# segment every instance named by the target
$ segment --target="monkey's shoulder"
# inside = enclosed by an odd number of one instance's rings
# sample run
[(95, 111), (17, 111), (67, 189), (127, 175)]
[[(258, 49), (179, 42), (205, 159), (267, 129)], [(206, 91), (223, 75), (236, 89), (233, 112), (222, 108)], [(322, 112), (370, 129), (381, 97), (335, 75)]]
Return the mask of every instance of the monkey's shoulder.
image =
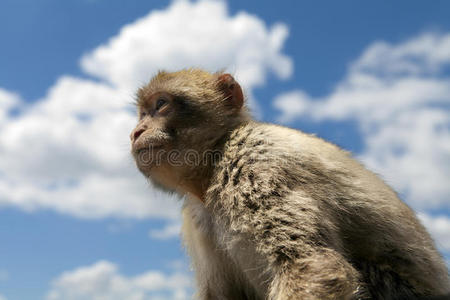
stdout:
[[(335, 182), (336, 174), (351, 172), (346, 167), (351, 159), (348, 154), (337, 147), (311, 135), (306, 134), (300, 131), (270, 124), (252, 122), (237, 129), (232, 133), (225, 146), (223, 158), (216, 169), (216, 176), (214, 177), (215, 187), (228, 194), (231, 190), (238, 191), (246, 197), (250, 195), (254, 197), (270, 197), (294, 190), (300, 186), (321, 182), (325, 185)], [(360, 166), (356, 162), (356, 167)]]
[(298, 130), (278, 125), (268, 123), (252, 122), (237, 129), (232, 133), (226, 147), (225, 158), (229, 164), (241, 160), (253, 163), (259, 163), (263, 165), (272, 164), (287, 163), (294, 167), (296, 164), (321, 163), (333, 169), (341, 165), (346, 166), (351, 161), (354, 167), (362, 167), (351, 157), (350, 153), (329, 142), (317, 137), (312, 134), (308, 134)]
[(232, 133), (225, 146), (224, 155), (216, 170), (216, 175), (214, 179), (215, 187), (221, 190), (226, 195), (238, 193), (248, 199), (255, 199), (276, 198), (280, 195), (286, 195), (300, 189), (303, 193), (315, 198), (328, 198), (332, 195), (354, 194), (356, 196), (362, 194), (371, 194), (374, 198), (391, 199), (396, 198), (395, 193), (379, 178), (367, 169), (347, 152), (332, 144), (314, 136), (294, 129), (276, 125), (256, 122), (252, 122), (237, 129)]

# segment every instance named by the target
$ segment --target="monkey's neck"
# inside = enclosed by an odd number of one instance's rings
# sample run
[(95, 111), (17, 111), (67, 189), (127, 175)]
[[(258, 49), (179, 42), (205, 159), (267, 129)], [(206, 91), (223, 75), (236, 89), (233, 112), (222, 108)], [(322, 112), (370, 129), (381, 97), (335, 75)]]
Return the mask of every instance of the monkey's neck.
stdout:
[[(205, 141), (196, 143), (191, 141), (185, 144), (193, 144), (202, 145), (194, 148), (190, 148), (180, 145), (176, 148), (183, 149), (189, 148), (186, 151), (181, 151), (180, 160), (176, 164), (172, 163), (165, 164), (153, 169), (150, 175), (156, 182), (169, 189), (175, 191), (181, 195), (191, 194), (203, 201), (205, 200), (205, 195), (210, 185), (217, 168), (223, 158), (226, 145), (234, 131), (246, 125), (249, 122), (242, 122), (219, 135), (217, 133), (213, 136), (208, 137), (202, 136)], [(188, 151), (196, 157), (189, 156)]]
[(210, 185), (217, 168), (224, 156), (226, 144), (230, 139), (232, 133), (242, 127), (247, 125), (250, 121), (246, 121), (236, 125), (220, 136), (215, 138), (214, 142), (210, 142), (208, 149), (199, 149), (199, 152), (210, 154), (202, 156), (203, 158), (198, 165), (184, 170), (185, 175), (180, 178), (180, 187), (183, 187), (185, 193), (192, 194), (194, 195), (204, 202), (206, 192)]
[(176, 192), (182, 196), (187, 195), (193, 195), (203, 201), (205, 193), (209, 186), (212, 175), (213, 168), (209, 168), (206, 166), (199, 166), (195, 168), (191, 166), (183, 166), (163, 165), (153, 169), (150, 175), (151, 179), (163, 188), (171, 190)]
[(203, 202), (204, 202), (205, 196), (204, 198), (207, 189), (209, 185), (209, 179), (205, 179), (201, 180), (197, 181), (187, 182), (185, 186), (183, 187), (184, 193), (182, 194), (188, 194), (186, 195), (192, 194)]

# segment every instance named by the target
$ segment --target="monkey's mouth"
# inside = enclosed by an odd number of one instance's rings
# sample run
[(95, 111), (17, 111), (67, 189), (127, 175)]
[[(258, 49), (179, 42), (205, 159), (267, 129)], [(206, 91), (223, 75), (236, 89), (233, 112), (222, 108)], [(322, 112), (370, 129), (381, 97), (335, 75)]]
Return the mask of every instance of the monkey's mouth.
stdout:
[(142, 146), (134, 147), (134, 145), (132, 150), (134, 154), (140, 154), (147, 151), (150, 152), (155, 152), (162, 149), (165, 146), (162, 144), (150, 144), (146, 146)]

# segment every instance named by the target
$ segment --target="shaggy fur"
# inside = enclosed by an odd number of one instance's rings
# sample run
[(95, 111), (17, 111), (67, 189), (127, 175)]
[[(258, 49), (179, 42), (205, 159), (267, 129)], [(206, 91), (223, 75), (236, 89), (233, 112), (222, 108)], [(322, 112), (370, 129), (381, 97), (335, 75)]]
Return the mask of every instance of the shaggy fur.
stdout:
[[(217, 75), (198, 70), (186, 70), (174, 73), (159, 73), (147, 86), (140, 90), (138, 103), (157, 91), (165, 91), (183, 100), (190, 108), (190, 125), (176, 130), (181, 142), (173, 146), (180, 150), (186, 148), (198, 150), (212, 149), (221, 153), (219, 160), (194, 167), (179, 168), (172, 171), (202, 182), (204, 193), (196, 196), (190, 195), (185, 201), (183, 212), (183, 237), (197, 277), (197, 298), (202, 299), (387, 299), (432, 299), (450, 294), (450, 283), (447, 269), (432, 240), (411, 209), (399, 199), (395, 193), (374, 174), (366, 169), (346, 152), (333, 145), (318, 138), (293, 129), (251, 121), (245, 108), (235, 112), (224, 104), (224, 97), (217, 84)], [(180, 191), (174, 184), (165, 188)]]

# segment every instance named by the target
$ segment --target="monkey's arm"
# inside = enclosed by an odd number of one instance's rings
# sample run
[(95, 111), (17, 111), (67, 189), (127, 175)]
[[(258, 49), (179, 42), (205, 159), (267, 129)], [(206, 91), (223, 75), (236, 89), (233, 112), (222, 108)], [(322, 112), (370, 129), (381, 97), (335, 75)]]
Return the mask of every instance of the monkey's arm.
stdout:
[(356, 270), (338, 253), (331, 249), (324, 248), (322, 249), (316, 249), (306, 256), (287, 262), (275, 265), (275, 275), (271, 284), (269, 298), (275, 300), (300, 299), (356, 299), (358, 291), (358, 280)]
[(213, 297), (219, 299), (225, 299), (226, 293), (223, 289), (229, 287), (224, 275), (227, 271), (222, 268), (226, 264), (223, 264), (221, 257), (217, 252), (214, 241), (208, 233), (208, 228), (212, 225), (207, 215), (203, 212), (204, 210), (196, 203), (195, 199), (188, 199), (188, 203), (183, 209), (183, 220), (182, 233), (184, 244), (192, 259), (192, 264), (196, 272), (196, 283), (197, 289), (195, 299), (210, 299)]
[(217, 243), (213, 233), (214, 229), (214, 223), (209, 214), (200, 201), (194, 198), (187, 198), (183, 210), (183, 221), (182, 232), (184, 244), (192, 259), (192, 265), (196, 271), (196, 294), (194, 299), (203, 300), (215, 299), (220, 300), (233, 299), (237, 300), (242, 299), (257, 299), (251, 297), (250, 290), (246, 290), (235, 264), (230, 260), (225, 251)]

